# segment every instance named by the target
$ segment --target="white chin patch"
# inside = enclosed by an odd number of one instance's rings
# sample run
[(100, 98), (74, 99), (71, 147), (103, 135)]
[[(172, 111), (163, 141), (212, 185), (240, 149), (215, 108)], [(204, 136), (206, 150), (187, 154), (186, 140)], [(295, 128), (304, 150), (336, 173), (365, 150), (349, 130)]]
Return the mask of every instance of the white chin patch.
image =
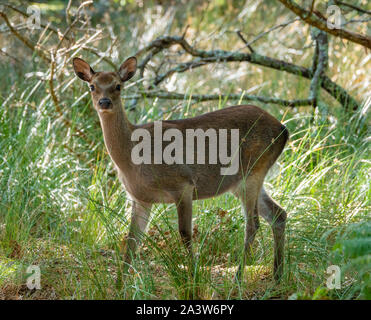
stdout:
[(113, 109), (99, 109), (99, 111), (98, 109), (99, 113), (103, 114), (112, 113), (113, 113)]

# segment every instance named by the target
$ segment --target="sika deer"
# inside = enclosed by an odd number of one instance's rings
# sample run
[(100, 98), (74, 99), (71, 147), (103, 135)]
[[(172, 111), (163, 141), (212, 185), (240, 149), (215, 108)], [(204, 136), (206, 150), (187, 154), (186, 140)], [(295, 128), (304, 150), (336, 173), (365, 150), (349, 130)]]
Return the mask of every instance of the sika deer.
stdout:
[[(201, 129), (208, 133), (209, 145), (204, 145), (204, 154), (209, 155), (204, 163), (188, 163), (186, 156), (171, 164), (155, 162), (153, 154), (147, 163), (137, 164), (132, 155), (138, 140), (133, 138), (136, 129), (143, 129), (149, 132), (152, 146), (159, 143), (154, 137), (156, 129), (154, 123), (139, 125), (130, 123), (122, 106), (120, 96), (122, 84), (134, 76), (137, 65), (136, 57), (130, 57), (122, 64), (117, 72), (96, 72), (81, 58), (73, 58), (73, 65), (76, 75), (81, 79), (89, 83), (94, 107), (98, 113), (107, 150), (118, 172), (118, 176), (133, 200), (131, 222), (125, 256), (126, 263), (130, 264), (132, 255), (135, 251), (141, 235), (145, 230), (148, 223), (152, 204), (157, 203), (175, 203), (177, 208), (179, 232), (183, 241), (191, 252), (192, 226), (192, 201), (216, 196), (228, 191), (237, 196), (241, 201), (246, 220), (245, 235), (245, 257), (239, 269), (240, 272), (249, 256), (252, 244), (259, 226), (259, 214), (270, 223), (274, 237), (274, 276), (277, 280), (282, 276), (284, 252), (284, 235), (286, 219), (286, 212), (270, 198), (263, 187), (263, 181), (269, 169), (280, 155), (288, 138), (288, 132), (284, 125), (259, 107), (251, 105), (241, 105), (226, 108), (192, 118), (180, 120), (162, 121), (162, 130), (160, 134), (169, 129), (175, 129), (186, 136), (189, 129)], [(239, 166), (237, 171), (232, 174), (221, 175), (222, 164), (220, 160), (213, 162), (210, 156), (216, 146), (211, 144), (210, 129), (229, 129), (238, 129), (239, 134), (237, 159)], [(193, 147), (187, 151), (195, 152), (194, 160), (198, 151)], [(232, 134), (228, 134), (226, 142), (230, 144)], [(161, 147), (164, 151), (171, 139)], [(186, 142), (185, 137), (181, 142)]]

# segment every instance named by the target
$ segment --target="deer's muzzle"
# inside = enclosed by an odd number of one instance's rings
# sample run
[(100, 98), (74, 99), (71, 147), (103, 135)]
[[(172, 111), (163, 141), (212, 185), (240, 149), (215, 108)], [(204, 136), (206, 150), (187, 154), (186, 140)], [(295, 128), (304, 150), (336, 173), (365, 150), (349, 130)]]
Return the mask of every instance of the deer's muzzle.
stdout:
[(110, 99), (108, 98), (103, 98), (101, 99), (100, 99), (98, 103), (99, 103), (99, 107), (102, 109), (111, 109), (112, 107), (112, 103)]

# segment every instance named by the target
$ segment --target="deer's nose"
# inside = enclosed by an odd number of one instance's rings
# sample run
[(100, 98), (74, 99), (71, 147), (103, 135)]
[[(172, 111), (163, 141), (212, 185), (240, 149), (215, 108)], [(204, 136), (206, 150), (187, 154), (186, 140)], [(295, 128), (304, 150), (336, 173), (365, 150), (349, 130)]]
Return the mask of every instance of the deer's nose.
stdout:
[(99, 106), (103, 109), (110, 109), (112, 106), (111, 100), (108, 98), (101, 98), (99, 101)]

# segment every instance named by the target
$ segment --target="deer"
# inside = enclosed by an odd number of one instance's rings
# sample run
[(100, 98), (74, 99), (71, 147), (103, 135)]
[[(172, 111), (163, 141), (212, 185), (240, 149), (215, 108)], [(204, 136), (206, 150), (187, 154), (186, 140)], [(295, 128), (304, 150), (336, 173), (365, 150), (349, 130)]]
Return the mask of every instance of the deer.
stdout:
[[(134, 77), (137, 67), (137, 57), (130, 57), (123, 62), (116, 72), (109, 71), (95, 72), (89, 64), (82, 59), (76, 57), (72, 59), (75, 75), (89, 85), (93, 106), (98, 115), (103, 134), (104, 144), (116, 170), (118, 178), (132, 200), (131, 218), (123, 260), (126, 265), (130, 264), (148, 224), (152, 206), (157, 203), (171, 203), (176, 205), (180, 238), (192, 256), (192, 201), (215, 197), (228, 191), (241, 200), (241, 208), (245, 217), (244, 253), (236, 275), (238, 279), (252, 255), (252, 246), (259, 227), (259, 216), (263, 217), (270, 225), (273, 233), (274, 249), (273, 276), (278, 282), (283, 275), (285, 231), (287, 212), (269, 196), (263, 185), (267, 173), (282, 152), (289, 137), (288, 129), (279, 121), (260, 107), (253, 105), (238, 105), (220, 109), (191, 118), (162, 121), (162, 130), (176, 129), (185, 134), (188, 129), (238, 129), (240, 135), (238, 152), (239, 166), (237, 172), (227, 175), (221, 175), (222, 163), (190, 163), (183, 162), (170, 164), (164, 163), (138, 163), (132, 160), (131, 152), (137, 143), (131, 138), (136, 129), (145, 129), (151, 134), (151, 143), (156, 143), (154, 139), (155, 123), (135, 124), (130, 122), (121, 102), (121, 93), (124, 83)], [(204, 154), (208, 155), (212, 146), (206, 145)], [(232, 139), (229, 133), (227, 141)], [(165, 142), (162, 147), (167, 147)]]

